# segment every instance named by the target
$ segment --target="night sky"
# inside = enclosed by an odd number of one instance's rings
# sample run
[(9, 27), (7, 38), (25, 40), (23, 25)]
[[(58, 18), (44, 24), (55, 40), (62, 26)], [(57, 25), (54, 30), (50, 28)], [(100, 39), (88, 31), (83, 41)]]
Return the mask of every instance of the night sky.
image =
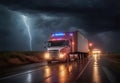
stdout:
[[(113, 52), (120, 52), (120, 1), (118, 0), (0, 0), (0, 51), (30, 51), (30, 36), (28, 32), (27, 25), (30, 29), (31, 38), (32, 44), (32, 50), (34, 51), (38, 51), (45, 50), (44, 46), (44, 42), (48, 40), (50, 33), (55, 32), (75, 31), (76, 30), (80, 31), (81, 33), (82, 34), (88, 38), (90, 42), (93, 42), (94, 46), (94, 47), (104, 50), (102, 51)], [(23, 18), (25, 17), (26, 19)]]

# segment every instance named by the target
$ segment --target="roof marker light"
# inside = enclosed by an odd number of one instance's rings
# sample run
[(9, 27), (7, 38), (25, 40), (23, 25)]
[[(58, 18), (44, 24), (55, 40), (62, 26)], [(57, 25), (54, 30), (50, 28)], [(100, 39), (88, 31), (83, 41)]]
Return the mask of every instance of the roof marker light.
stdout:
[(73, 36), (73, 33), (68, 34), (71, 36)]
[(51, 35), (55, 37), (60, 36), (65, 36), (65, 33), (55, 33)]

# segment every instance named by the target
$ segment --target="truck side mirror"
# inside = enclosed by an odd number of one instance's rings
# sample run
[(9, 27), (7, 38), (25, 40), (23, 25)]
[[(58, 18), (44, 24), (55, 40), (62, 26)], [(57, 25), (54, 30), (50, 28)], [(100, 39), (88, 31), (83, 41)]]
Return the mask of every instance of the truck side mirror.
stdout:
[(47, 41), (44, 41), (44, 48), (47, 48)]
[(44, 48), (47, 48), (45, 45)]
[(47, 41), (44, 41), (44, 44), (47, 44)]

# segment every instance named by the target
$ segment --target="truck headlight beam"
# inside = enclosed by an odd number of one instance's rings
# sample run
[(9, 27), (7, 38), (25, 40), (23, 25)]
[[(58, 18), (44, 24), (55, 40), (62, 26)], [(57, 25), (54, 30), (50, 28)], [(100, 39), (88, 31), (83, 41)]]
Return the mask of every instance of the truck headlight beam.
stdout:
[(64, 58), (64, 54), (60, 53), (59, 57), (62, 58)]
[(49, 59), (50, 57), (49, 53), (45, 53), (45, 59)]

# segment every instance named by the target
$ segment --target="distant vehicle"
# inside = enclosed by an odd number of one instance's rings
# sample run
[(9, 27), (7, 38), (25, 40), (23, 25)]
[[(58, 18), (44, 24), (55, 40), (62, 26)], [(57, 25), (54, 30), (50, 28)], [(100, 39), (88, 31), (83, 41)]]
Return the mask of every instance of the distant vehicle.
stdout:
[(82, 35), (77, 31), (73, 31), (75, 32), (64, 32), (58, 33), (60, 32), (56, 33), (53, 33), (51, 34), (49, 39), (48, 42), (47, 49), (47, 53), (45, 53), (45, 56), (44, 56), (48, 63), (50, 63), (52, 61), (62, 61), (62, 62), (74, 60), (82, 58), (87, 57), (89, 52), (88, 45), (88, 40)]
[(97, 55), (95, 54), (100, 55), (101, 53), (102, 52), (98, 49), (93, 49), (92, 54), (93, 55)]

